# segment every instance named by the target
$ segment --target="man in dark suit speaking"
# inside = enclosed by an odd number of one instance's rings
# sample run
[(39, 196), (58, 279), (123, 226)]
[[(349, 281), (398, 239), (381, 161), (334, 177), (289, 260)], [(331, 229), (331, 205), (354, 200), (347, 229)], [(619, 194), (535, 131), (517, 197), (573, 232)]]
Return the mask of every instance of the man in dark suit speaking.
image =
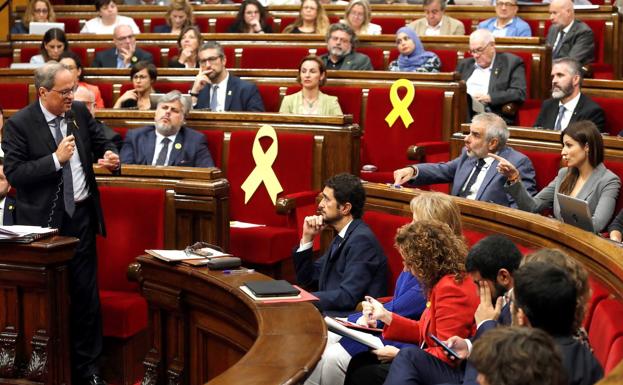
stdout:
[(255, 85), (230, 74), (225, 67), (226, 60), (222, 46), (216, 42), (207, 42), (199, 49), (198, 56), (200, 69), (190, 92), (197, 109), (208, 108), (212, 111), (247, 111), (264, 112), (264, 106), (258, 89)]
[(74, 383), (103, 384), (98, 372), (96, 361), (102, 351), (102, 326), (97, 281), (96, 232), (105, 235), (105, 231), (98, 190), (92, 166), (92, 154), (102, 157), (97, 163), (111, 170), (117, 169), (120, 163), (115, 146), (105, 138), (83, 103), (74, 103), (75, 76), (59, 63), (50, 62), (35, 70), (34, 80), (39, 99), (14, 115), (7, 121), (3, 136), (2, 147), (5, 154), (4, 171), (9, 182), (16, 190), (16, 223), (20, 225), (37, 225), (58, 228), (61, 235), (76, 237), (80, 240), (75, 253), (69, 264), (69, 288), (71, 300), (70, 318), (72, 365)]
[(190, 107), (190, 101), (182, 96), (181, 92), (174, 90), (163, 96), (158, 103), (154, 120), (154, 125), (147, 126), (128, 131), (121, 152), (121, 162), (126, 164), (186, 166), (193, 167), (213, 167), (214, 163), (207, 145), (206, 139), (204, 135), (183, 125), (184, 119)]
[[(366, 294), (375, 297), (386, 295), (387, 260), (377, 239), (368, 226), (361, 220), (365, 199), (365, 191), (358, 177), (348, 174), (339, 174), (326, 181), (322, 194), (322, 199), (318, 207), (319, 215), (305, 217), (303, 225), (303, 233), (300, 244), (294, 251), (293, 256), (298, 283), (304, 285), (317, 285), (319, 290), (313, 293), (320, 301), (316, 304), (320, 310), (335, 315), (351, 312)], [(327, 252), (316, 261), (312, 261), (314, 239), (327, 225), (338, 232)]]
[(136, 39), (130, 26), (121, 24), (114, 29), (113, 40), (115, 47), (102, 51), (96, 53), (92, 66), (93, 67), (122, 68), (128, 68), (140, 61), (146, 61), (153, 64), (153, 56), (148, 52), (136, 47)]

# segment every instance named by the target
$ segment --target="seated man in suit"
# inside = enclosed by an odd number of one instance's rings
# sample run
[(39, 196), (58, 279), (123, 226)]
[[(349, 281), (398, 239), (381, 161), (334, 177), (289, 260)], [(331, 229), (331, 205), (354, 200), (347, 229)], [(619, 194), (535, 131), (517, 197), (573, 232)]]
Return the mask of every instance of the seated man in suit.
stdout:
[(490, 113), (482, 113), (473, 118), (470, 128), (470, 133), (465, 138), (465, 148), (460, 156), (446, 163), (412, 165), (394, 171), (395, 185), (401, 185), (409, 181), (413, 184), (420, 185), (439, 183), (453, 183), (451, 195), (509, 206), (514, 205), (514, 201), (504, 190), (506, 178), (500, 177), (496, 170), (498, 162), (487, 155), (493, 151), (521, 169), (522, 182), (528, 185), (531, 195), (536, 194), (535, 174), (533, 166), (529, 158), (506, 145), (509, 135), (508, 129), (504, 121), (497, 115)]
[(193, 103), (197, 109), (208, 108), (212, 111), (249, 111), (264, 112), (264, 106), (258, 89), (255, 84), (243, 80), (229, 73), (225, 67), (226, 59), (222, 46), (217, 42), (208, 42), (199, 47), (198, 56), (200, 70), (191, 89), (190, 93), (193, 98)]
[(526, 85), (525, 70), (523, 60), (517, 56), (510, 53), (496, 53), (495, 39), (491, 31), (480, 29), (475, 31), (470, 35), (469, 44), (472, 57), (461, 60), (458, 64), (456, 70), (461, 75), (461, 79), (466, 81), (468, 95), (471, 97), (471, 106), (470, 113), (486, 111), (500, 115), (508, 124), (512, 124), (515, 118), (516, 108), (511, 104), (522, 104), (526, 97)]
[(593, 62), (595, 57), (595, 50), (593, 33), (590, 27), (582, 21), (575, 19), (574, 9), (572, 0), (554, 0), (549, 4), (550, 19), (552, 23), (547, 35), (546, 44), (552, 47), (552, 59), (554, 60), (559, 58), (570, 57), (578, 61), (583, 65)]
[(446, 0), (424, 0), (423, 5), (425, 17), (416, 20), (407, 25), (415, 30), (418, 36), (461, 35), (465, 35), (465, 29), (463, 24), (461, 21), (445, 15), (446, 4)]
[(571, 58), (562, 58), (554, 60), (551, 73), (552, 79), (552, 98), (548, 99), (544, 101), (534, 126), (538, 128), (553, 129), (559, 131), (564, 130), (569, 124), (577, 121), (588, 120), (592, 121), (602, 133), (605, 129), (605, 114), (601, 107), (587, 96), (581, 93), (582, 72), (581, 65), (578, 61)]
[(125, 164), (159, 165), (166, 166), (214, 167), (214, 163), (207, 145), (206, 139), (204, 135), (183, 125), (185, 117), (190, 107), (190, 101), (175, 89), (163, 96), (158, 103), (154, 119), (154, 125), (139, 128), (128, 131), (121, 152), (121, 162)]
[(324, 64), (327, 70), (373, 70), (370, 59), (367, 55), (355, 52), (354, 49), (358, 41), (356, 34), (349, 26), (343, 23), (335, 23), (330, 26), (326, 34), (327, 50), (328, 52), (320, 57)]
[(3, 166), (4, 162), (2, 157), (0, 157), (0, 224), (5, 226), (9, 225), (13, 225), (15, 222), (15, 199), (12, 197), (7, 195), (10, 189), (10, 185), (6, 178), (4, 174)]
[[(365, 191), (359, 177), (346, 173), (336, 175), (326, 181), (318, 208), (319, 215), (305, 217), (303, 225), (303, 233), (300, 244), (294, 251), (293, 256), (298, 283), (307, 286), (316, 284), (319, 290), (312, 293), (320, 299), (316, 304), (321, 311), (334, 315), (352, 312), (365, 295), (382, 296), (386, 294), (387, 268), (387, 260), (380, 244), (368, 226), (361, 220), (365, 199)], [(313, 239), (327, 226), (338, 232), (327, 252), (317, 260), (313, 262)]]
[(76, 101), (83, 102), (95, 120), (98, 127), (102, 132), (107, 139), (108, 140), (115, 144), (115, 145), (120, 152), (122, 146), (123, 140), (120, 134), (116, 132), (101, 121), (95, 118), (95, 114), (96, 106), (95, 96), (92, 91), (87, 88), (83, 86), (79, 86), (74, 94), (74, 100)]
[(132, 65), (140, 61), (147, 61), (153, 64), (153, 58), (150, 53), (136, 47), (136, 39), (131, 27), (123, 24), (118, 26), (114, 29), (113, 40), (115, 47), (102, 51), (96, 53), (92, 66), (93, 67), (124, 68), (128, 68)]
[(530, 37), (532, 34), (530, 27), (527, 22), (517, 16), (518, 7), (517, 0), (502, 0), (496, 2), (495, 5), (496, 17), (491, 18), (483, 21), (478, 25), (478, 29), (486, 29), (492, 32), (495, 37)]

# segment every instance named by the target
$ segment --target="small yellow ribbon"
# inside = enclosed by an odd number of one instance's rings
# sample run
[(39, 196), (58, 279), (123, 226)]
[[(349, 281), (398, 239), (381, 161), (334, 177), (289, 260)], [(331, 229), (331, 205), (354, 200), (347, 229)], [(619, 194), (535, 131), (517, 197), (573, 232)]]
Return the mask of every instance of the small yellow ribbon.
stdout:
[[(390, 99), (393, 108), (391, 112), (386, 116), (385, 120), (391, 128), (399, 116), (407, 129), (414, 120), (411, 115), (408, 109), (414, 98), (415, 91), (412, 82), (406, 79), (399, 79), (392, 84), (390, 91)], [(398, 88), (406, 88), (407, 92), (404, 98), (400, 99), (398, 95)]]
[[(256, 166), (240, 187), (245, 193), (245, 203), (246, 205), (262, 182), (264, 183), (273, 203), (276, 204), (277, 195), (284, 190), (283, 189), (272, 168), (272, 166), (278, 154), (278, 144), (276, 131), (269, 125), (265, 125), (260, 128), (255, 137), (252, 150), (252, 153)], [(272, 143), (266, 152), (264, 152), (259, 141), (263, 137), (271, 137)]]

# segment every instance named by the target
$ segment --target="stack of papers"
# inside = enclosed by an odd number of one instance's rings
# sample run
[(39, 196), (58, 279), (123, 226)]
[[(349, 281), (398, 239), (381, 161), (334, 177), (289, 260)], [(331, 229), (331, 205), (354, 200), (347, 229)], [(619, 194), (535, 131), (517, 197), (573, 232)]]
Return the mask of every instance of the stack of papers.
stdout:
[(29, 243), (42, 238), (58, 233), (58, 229), (54, 229), (45, 227), (35, 226), (14, 225), (12, 226), (0, 226), (0, 242), (6, 242)]
[(348, 327), (344, 326), (334, 319), (325, 315), (324, 320), (328, 327), (328, 329), (340, 335), (348, 337), (369, 347), (373, 349), (381, 349), (384, 345), (380, 338), (368, 333), (350, 329)]
[(206, 248), (199, 249), (207, 255), (201, 255), (184, 251), (186, 250), (164, 250), (146, 249), (145, 252), (159, 259), (169, 262), (176, 262), (188, 260), (205, 260), (205, 264), (212, 259), (222, 257), (230, 257), (232, 254), (227, 254), (215, 249), (210, 248), (206, 247)]

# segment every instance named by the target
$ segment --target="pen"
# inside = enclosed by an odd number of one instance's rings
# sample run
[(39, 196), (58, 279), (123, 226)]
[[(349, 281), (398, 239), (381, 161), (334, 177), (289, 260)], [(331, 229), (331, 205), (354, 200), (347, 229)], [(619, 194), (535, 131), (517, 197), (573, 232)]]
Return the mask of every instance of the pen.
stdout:
[(253, 273), (256, 271), (253, 269), (239, 269), (237, 270), (223, 270), (223, 274), (230, 275), (237, 275), (249, 273)]

